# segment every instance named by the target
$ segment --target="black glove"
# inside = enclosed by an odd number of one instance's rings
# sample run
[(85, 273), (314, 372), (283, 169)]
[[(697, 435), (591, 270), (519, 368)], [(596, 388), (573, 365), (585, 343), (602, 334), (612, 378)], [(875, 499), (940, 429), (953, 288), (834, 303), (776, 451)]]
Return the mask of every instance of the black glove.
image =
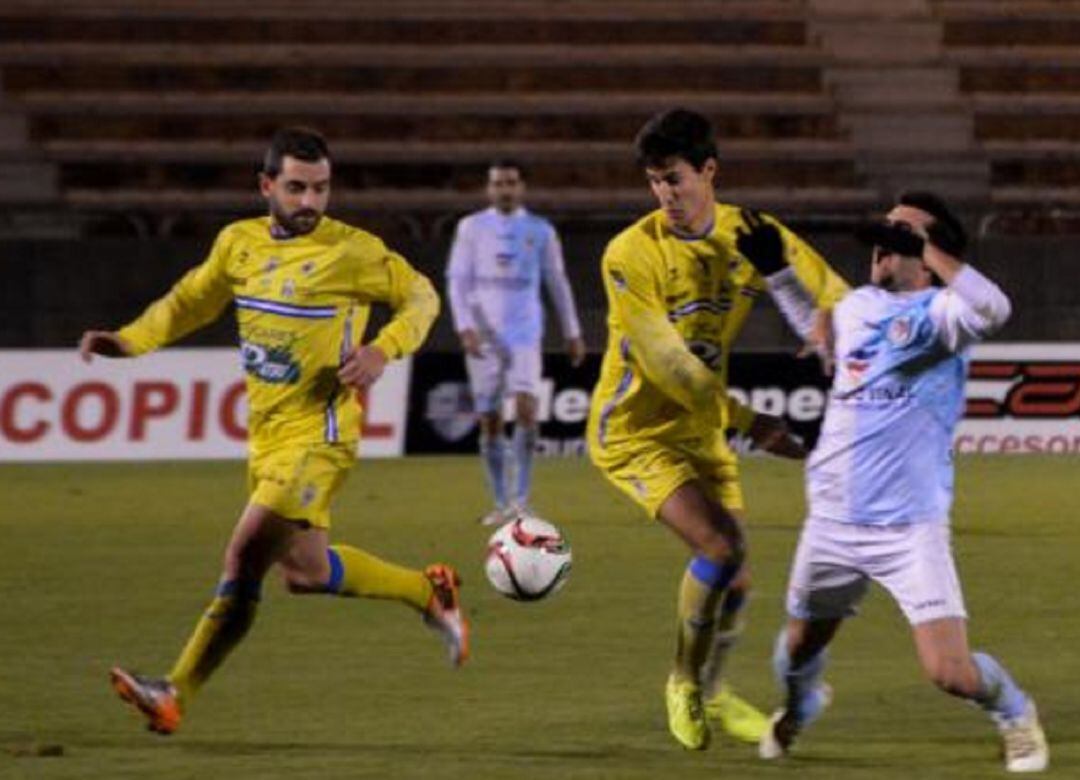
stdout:
[(863, 223), (856, 228), (855, 235), (858, 240), (867, 245), (880, 247), (890, 252), (909, 257), (922, 258), (926, 241), (919, 235), (906, 228), (880, 221), (871, 221)]
[(783, 238), (777, 226), (764, 220), (758, 212), (750, 209), (741, 209), (741, 214), (745, 227), (736, 229), (736, 246), (740, 254), (764, 276), (769, 276), (787, 267)]

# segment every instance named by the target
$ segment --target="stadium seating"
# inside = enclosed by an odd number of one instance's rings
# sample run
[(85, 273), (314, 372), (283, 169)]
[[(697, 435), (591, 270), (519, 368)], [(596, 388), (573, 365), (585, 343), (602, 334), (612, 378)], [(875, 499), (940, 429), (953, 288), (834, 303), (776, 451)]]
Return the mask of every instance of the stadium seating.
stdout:
[[(267, 135), (281, 123), (306, 123), (323, 129), (334, 143), (338, 206), (349, 210), (441, 217), (474, 207), (486, 163), (495, 157), (516, 157), (530, 169), (533, 204), (556, 215), (624, 214), (649, 204), (628, 143), (644, 119), (659, 108), (683, 103), (713, 117), (722, 142), (721, 197), (765, 206), (789, 214), (846, 214), (881, 204), (900, 181), (940, 182), (977, 207), (1077, 204), (1080, 192), (1080, 3), (1075, 0), (914, 0), (898, 3), (833, 0), (603, 0), (404, 0), (390, 5), (369, 0), (189, 3), (181, 0), (7, 0), (0, 11), (0, 161), (18, 186), (0, 186), (0, 201), (34, 201), (90, 212), (159, 214), (239, 212), (256, 202), (251, 182)], [(881, 44), (860, 21), (886, 26), (894, 45)]]
[(1080, 200), (1080, 114), (1080, 4), (1072, 0), (1035, 0), (1007, 3), (990, 0), (939, 0), (948, 59), (959, 70), (960, 86), (973, 111), (976, 143), (990, 161), (993, 204), (999, 207), (1077, 206)]
[(789, 0), (652, 3), (639, 0), (544, 2), (540, 0), (306, 4), (217, 2), (211, 7), (165, 0), (130, 3), (49, 3), (19, 0), (0, 17), (0, 63), (6, 100), (26, 114), (30, 146), (59, 168), (60, 198), (70, 206), (93, 209), (243, 209), (252, 202), (252, 177), (261, 148), (274, 126), (296, 121), (322, 128), (334, 142), (339, 204), (348, 208), (443, 213), (473, 206), (486, 163), (495, 156), (517, 157), (529, 167), (534, 204), (550, 212), (619, 211), (642, 208), (648, 201), (628, 143), (644, 119), (662, 107), (688, 104), (713, 116), (723, 143), (722, 196), (785, 210), (865, 208), (875, 196), (862, 185), (821, 75), (822, 54), (808, 38), (800, 3)]

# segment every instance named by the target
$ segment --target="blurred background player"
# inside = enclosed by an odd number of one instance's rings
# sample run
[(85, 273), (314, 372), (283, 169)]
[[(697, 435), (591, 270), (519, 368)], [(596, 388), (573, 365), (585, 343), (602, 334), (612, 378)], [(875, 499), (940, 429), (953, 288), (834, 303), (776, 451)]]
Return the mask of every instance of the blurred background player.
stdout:
[(780, 421), (739, 406), (726, 396), (728, 354), (756, 298), (769, 288), (768, 279), (789, 269), (810, 290), (819, 306), (827, 308), (848, 289), (809, 246), (770, 218), (715, 202), (714, 186), (718, 163), (713, 128), (703, 115), (678, 108), (653, 117), (636, 138), (638, 157), (659, 207), (613, 239), (603, 255), (602, 274), (609, 306), (609, 339), (591, 409), (588, 429), (590, 457), (611, 481), (688, 544), (693, 556), (683, 576), (678, 597), (678, 626), (675, 664), (665, 687), (670, 731), (688, 749), (704, 749), (710, 736), (706, 716), (716, 718), (725, 730), (744, 741), (757, 742), (767, 726), (767, 719), (721, 684), (725, 655), (742, 630), (740, 617), (749, 582), (741, 520), (744, 506), (736, 458), (724, 439), (727, 427), (747, 432), (759, 447), (796, 458), (804, 454)]
[[(486, 191), (491, 207), (462, 218), (457, 226), (446, 273), (453, 320), (464, 351), (473, 402), (480, 424), (480, 451), (495, 507), (480, 520), (485, 525), (500, 525), (516, 513), (528, 512), (532, 474), (532, 464), (538, 429), (537, 406), (542, 370), (543, 309), (540, 288), (542, 279), (554, 303), (572, 366), (579, 366), (585, 358), (585, 348), (558, 236), (552, 224), (524, 208), (525, 184), (523, 168), (514, 161), (496, 161), (489, 167)], [(509, 458), (504, 434), (503, 401), (507, 393), (514, 398), (514, 428), (510, 445), (513, 458)], [(517, 469), (511, 486), (507, 466), (511, 459)]]
[[(214, 597), (169, 674), (163, 678), (142, 677), (116, 667), (111, 675), (117, 693), (148, 716), (151, 731), (173, 733), (195, 693), (252, 626), (264, 576), (277, 563), (289, 591), (399, 600), (415, 608), (446, 642), (452, 663), (459, 665), (468, 658), (468, 625), (459, 606), (457, 573), (450, 566), (434, 563), (421, 572), (391, 564), (355, 547), (329, 544), (330, 504), (355, 462), (361, 411), (355, 391), (377, 382), (387, 363), (417, 350), (438, 314), (439, 300), (430, 282), (375, 236), (324, 216), (330, 194), (331, 164), (325, 139), (311, 129), (287, 128), (274, 135), (258, 182), (270, 216), (237, 221), (221, 230), (209, 256), (133, 322), (117, 331), (86, 331), (79, 346), (82, 356), (134, 357), (169, 344), (215, 319), (230, 301), (235, 301), (249, 404), (249, 500), (227, 545), (222, 576)], [(369, 344), (360, 346), (372, 301), (390, 304), (393, 317)]]
[[(967, 240), (961, 224), (940, 199), (928, 192), (903, 195), (884, 221), (866, 226), (859, 236), (873, 247), (870, 284), (856, 289), (833, 309), (836, 373), (820, 438), (807, 464), (808, 514), (794, 559), (787, 595), (788, 624), (777, 640), (773, 666), (786, 698), (761, 744), (761, 756), (770, 760), (786, 754), (798, 733), (828, 705), (831, 690), (822, 681), (826, 649), (844, 619), (851, 616), (873, 579), (888, 590), (908, 618), (919, 659), (927, 676), (944, 691), (979, 705), (993, 717), (1002, 733), (1006, 770), (1016, 772), (1042, 771), (1048, 763), (1048, 749), (1033, 701), (991, 655), (969, 651), (964, 603), (952, 554), (948, 515), (953, 495), (953, 434), (965, 404), (964, 386), (970, 346), (999, 328), (1010, 316), (1010, 302), (996, 284), (960, 259)], [(801, 319), (814, 304), (803, 299)]]

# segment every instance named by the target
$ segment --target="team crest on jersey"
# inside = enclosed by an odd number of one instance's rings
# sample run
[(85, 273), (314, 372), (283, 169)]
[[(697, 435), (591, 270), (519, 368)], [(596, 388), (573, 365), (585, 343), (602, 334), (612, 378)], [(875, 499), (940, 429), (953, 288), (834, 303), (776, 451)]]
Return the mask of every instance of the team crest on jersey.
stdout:
[(241, 345), (241, 353), (245, 372), (265, 382), (273, 384), (294, 384), (300, 379), (300, 363), (293, 357), (290, 347), (284, 344), (272, 346), (245, 340)]
[(891, 320), (887, 326), (886, 337), (890, 344), (896, 347), (904, 347), (911, 343), (915, 334), (914, 318), (910, 315), (899, 315)]
[(296, 294), (296, 285), (294, 280), (290, 278), (285, 280), (282, 285), (281, 292), (282, 297), (287, 298), (295, 298)]

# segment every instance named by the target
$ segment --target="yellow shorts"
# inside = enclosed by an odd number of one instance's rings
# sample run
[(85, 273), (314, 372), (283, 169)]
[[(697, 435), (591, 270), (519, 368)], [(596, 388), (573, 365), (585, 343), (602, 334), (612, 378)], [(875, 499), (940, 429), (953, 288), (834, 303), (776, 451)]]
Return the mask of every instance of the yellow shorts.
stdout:
[(651, 518), (657, 517), (659, 508), (675, 490), (688, 481), (697, 480), (705, 487), (711, 498), (729, 510), (740, 511), (744, 509), (744, 500), (739, 477), (737, 457), (727, 448), (706, 451), (652, 442), (641, 442), (613, 452), (607, 449), (601, 457), (594, 456), (593, 460), (609, 480), (644, 508)]
[(261, 505), (290, 520), (304, 520), (319, 528), (328, 528), (330, 524), (330, 503), (343, 484), (356, 459), (356, 443), (312, 443), (314, 444), (284, 446), (252, 453), (248, 470), (250, 502)]

